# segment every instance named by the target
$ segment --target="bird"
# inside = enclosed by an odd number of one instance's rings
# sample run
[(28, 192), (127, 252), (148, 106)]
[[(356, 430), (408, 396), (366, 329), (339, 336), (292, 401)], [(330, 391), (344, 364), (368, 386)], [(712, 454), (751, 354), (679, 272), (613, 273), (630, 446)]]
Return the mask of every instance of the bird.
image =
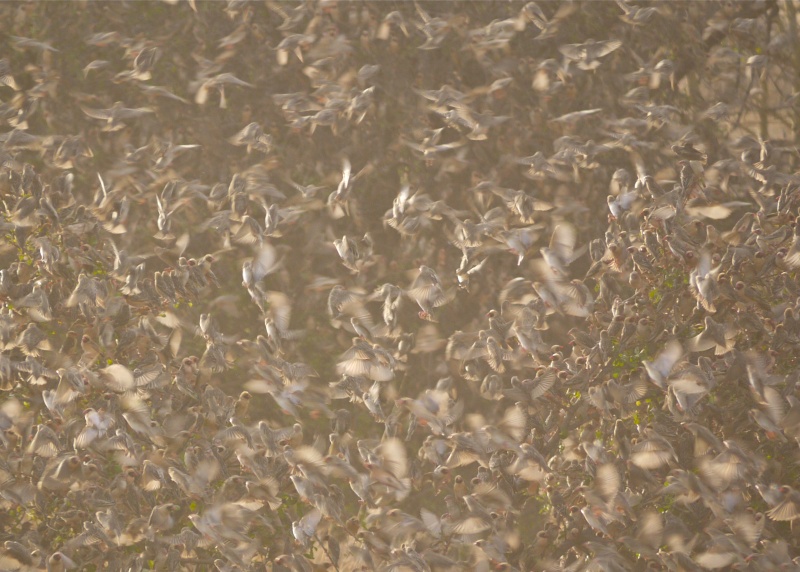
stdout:
[(420, 309), (419, 316), (426, 320), (433, 320), (432, 313), (433, 309), (444, 305), (453, 300), (455, 293), (454, 289), (445, 290), (438, 276), (434, 270), (429, 267), (423, 265), (419, 267), (418, 274), (409, 288), (406, 292), (407, 296), (417, 303)]
[(272, 139), (268, 134), (265, 134), (263, 129), (257, 122), (251, 122), (241, 130), (227, 140), (235, 146), (245, 146), (249, 155), (254, 149), (267, 154), (271, 149), (273, 144)]
[(680, 343), (672, 339), (656, 357), (652, 362), (645, 360), (642, 363), (651, 381), (663, 389), (665, 388), (666, 380), (672, 371), (676, 364), (681, 358), (683, 354), (683, 349)]
[(103, 131), (110, 132), (120, 131), (126, 127), (125, 120), (136, 119), (154, 113), (153, 109), (147, 107), (139, 108), (126, 108), (122, 102), (116, 102), (111, 108), (105, 109), (89, 108), (83, 107), (82, 109), (85, 114), (91, 118), (100, 120), (104, 122)]
[(253, 88), (255, 86), (238, 78), (231, 73), (225, 72), (204, 80), (199, 86), (195, 94), (195, 102), (199, 105), (203, 105), (207, 102), (209, 93), (213, 88), (220, 92), (220, 102), (219, 107), (223, 109), (227, 108), (227, 100), (225, 94), (225, 85), (233, 85)]
[(587, 247), (584, 246), (576, 250), (577, 231), (572, 225), (566, 224), (559, 224), (554, 228), (549, 245), (549, 246), (539, 249), (545, 261), (556, 274), (561, 277), (566, 277), (568, 274), (567, 269), (569, 265), (586, 251)]
[(576, 61), (579, 68), (585, 70), (596, 70), (601, 64), (600, 59), (618, 49), (622, 46), (621, 40), (596, 41), (591, 39), (581, 44), (566, 44), (558, 47), (559, 52), (569, 60)]

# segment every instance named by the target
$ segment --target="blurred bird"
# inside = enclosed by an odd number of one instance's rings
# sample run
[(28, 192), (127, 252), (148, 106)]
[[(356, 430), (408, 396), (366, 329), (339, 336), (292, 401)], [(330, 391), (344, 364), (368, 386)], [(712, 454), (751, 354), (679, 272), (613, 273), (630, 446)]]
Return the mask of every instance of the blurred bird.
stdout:
[(195, 102), (199, 105), (203, 105), (207, 102), (209, 91), (215, 88), (220, 94), (220, 102), (219, 106), (222, 110), (227, 108), (227, 100), (225, 94), (225, 85), (233, 85), (247, 87), (255, 87), (254, 85), (239, 79), (230, 73), (222, 73), (205, 80), (201, 83), (195, 94)]
[(82, 108), (83, 112), (91, 118), (100, 120), (105, 123), (102, 130), (108, 132), (120, 131), (126, 127), (125, 120), (139, 118), (154, 112), (152, 108), (125, 108), (123, 102), (116, 102), (111, 108), (107, 109)]
[(588, 71), (595, 70), (601, 65), (600, 58), (604, 57), (621, 47), (622, 42), (618, 40), (598, 41), (588, 40), (582, 44), (570, 44), (559, 46), (558, 50), (562, 55), (570, 60), (576, 61), (579, 68)]
[(576, 251), (575, 248), (577, 237), (577, 231), (572, 225), (566, 224), (560, 224), (555, 227), (548, 247), (542, 247), (540, 251), (544, 259), (553, 271), (560, 277), (566, 277), (568, 274), (567, 269), (569, 265), (586, 251), (587, 246), (582, 247)]
[(436, 273), (430, 268), (424, 265), (419, 267), (419, 273), (409, 288), (406, 292), (407, 296), (417, 303), (420, 308), (419, 316), (425, 320), (434, 321), (432, 315), (433, 309), (444, 305), (453, 300), (456, 292), (452, 289), (445, 291)]
[(259, 124), (252, 122), (228, 140), (232, 144), (236, 146), (246, 146), (248, 154), (255, 150), (268, 154), (272, 147), (272, 139), (269, 135), (265, 134), (263, 130)]

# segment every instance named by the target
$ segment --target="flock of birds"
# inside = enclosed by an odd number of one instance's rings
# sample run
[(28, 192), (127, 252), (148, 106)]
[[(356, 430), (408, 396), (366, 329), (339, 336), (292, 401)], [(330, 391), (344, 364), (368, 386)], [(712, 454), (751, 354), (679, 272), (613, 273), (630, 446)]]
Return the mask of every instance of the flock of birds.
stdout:
[(798, 147), (773, 135), (764, 120), (797, 126), (798, 102), (787, 62), (798, 56), (790, 3), (558, 3), (188, 2), (156, 4), (13, 4), (0, 7), (10, 31), (0, 68), (0, 197), (2, 201), (0, 260), (0, 570), (428, 570), (799, 570), (800, 466), (800, 241)]

